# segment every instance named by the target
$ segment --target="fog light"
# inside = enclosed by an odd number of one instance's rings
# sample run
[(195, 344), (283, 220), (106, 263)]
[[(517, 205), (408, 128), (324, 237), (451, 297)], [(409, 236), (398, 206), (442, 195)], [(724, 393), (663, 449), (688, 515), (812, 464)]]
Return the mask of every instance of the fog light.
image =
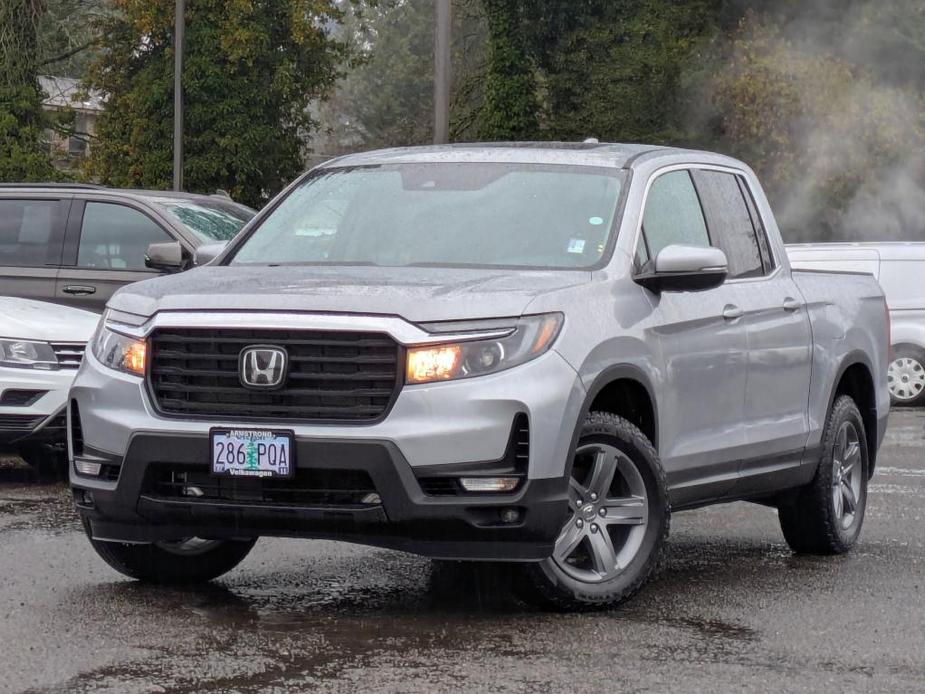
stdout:
[(460, 478), (459, 483), (467, 492), (496, 493), (500, 493), (513, 491), (518, 485), (520, 481), (520, 477), (472, 477), (468, 478)]
[(510, 508), (502, 510), (501, 515), (501, 519), (503, 523), (508, 524), (514, 524), (520, 521), (520, 511), (515, 508)]
[(78, 473), (88, 476), (99, 476), (102, 467), (101, 463), (97, 463), (78, 459), (75, 459), (74, 465)]
[(365, 495), (361, 500), (361, 504), (367, 504), (376, 505), (381, 504), (381, 498), (379, 494), (373, 492)]
[(194, 486), (183, 487), (182, 495), (198, 498), (204, 496), (204, 492), (200, 487)]

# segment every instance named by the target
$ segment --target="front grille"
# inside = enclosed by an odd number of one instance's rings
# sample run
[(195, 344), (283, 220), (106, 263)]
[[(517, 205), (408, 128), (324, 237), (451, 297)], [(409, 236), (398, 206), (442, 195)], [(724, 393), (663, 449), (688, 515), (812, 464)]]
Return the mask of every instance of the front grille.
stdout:
[[(377, 333), (233, 329), (170, 329), (156, 330), (151, 337), (150, 388), (157, 406), (164, 413), (176, 415), (246, 419), (307, 420), (364, 422), (377, 420), (387, 412), (400, 388), (400, 346), (388, 335)], [(281, 388), (271, 391), (246, 389), (239, 380), (239, 359), (242, 349), (255, 345), (271, 345), (285, 348), (289, 356), (289, 372)]]
[(369, 498), (377, 492), (368, 472), (357, 470), (296, 469), (294, 476), (290, 479), (214, 477), (206, 465), (180, 466), (167, 463), (154, 463), (148, 468), (143, 489), (145, 496), (192, 502), (225, 501), (253, 504), (284, 506), (301, 506), (366, 507), (379, 505), (378, 497)]
[(30, 415), (0, 415), (0, 431), (13, 432), (31, 432), (45, 418), (41, 416), (37, 417)]
[(17, 390), (11, 389), (4, 391), (0, 401), (0, 405), (5, 406), (18, 406), (27, 407), (32, 405), (41, 397), (49, 391), (43, 390)]
[(84, 343), (52, 343), (51, 346), (57, 358), (60, 368), (65, 369), (77, 369), (80, 365), (82, 361), (86, 346)]

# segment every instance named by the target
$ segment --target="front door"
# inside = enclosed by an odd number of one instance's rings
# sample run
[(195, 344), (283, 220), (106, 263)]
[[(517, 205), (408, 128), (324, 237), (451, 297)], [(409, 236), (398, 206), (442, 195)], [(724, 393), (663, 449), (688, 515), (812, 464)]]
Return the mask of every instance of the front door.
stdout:
[[(734, 486), (743, 450), (747, 443), (743, 420), (747, 367), (747, 340), (741, 288), (725, 284), (713, 289), (699, 292), (646, 292), (653, 307), (652, 330), (662, 352), (664, 396), (659, 404), (659, 451), (667, 473), (672, 502), (678, 504), (720, 498)], [(689, 170), (677, 170), (660, 175), (651, 185), (647, 198), (636, 262), (640, 269), (654, 259), (660, 250), (671, 244), (713, 246)]]
[(167, 242), (174, 240), (157, 222), (140, 210), (119, 203), (90, 201), (77, 202), (75, 206), (83, 205), (83, 213), (79, 224), (69, 225), (64, 264), (58, 275), (56, 293), (57, 301), (102, 313), (108, 300), (116, 290), (127, 284), (157, 276), (162, 273), (145, 267), (145, 254), (149, 244)]

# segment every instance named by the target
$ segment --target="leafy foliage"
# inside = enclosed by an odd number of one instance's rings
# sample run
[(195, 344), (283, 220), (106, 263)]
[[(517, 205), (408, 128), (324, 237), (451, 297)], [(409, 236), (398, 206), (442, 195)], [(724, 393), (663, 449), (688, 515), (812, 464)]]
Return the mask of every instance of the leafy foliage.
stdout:
[[(875, 227), (890, 223), (894, 215), (885, 210), (873, 216), (871, 207), (889, 202), (890, 190), (880, 190), (872, 196), (870, 187), (909, 167), (907, 185), (925, 186), (923, 161), (920, 154), (925, 146), (925, 99), (918, 90), (892, 85), (844, 59), (792, 41), (757, 16), (748, 17), (734, 41), (729, 62), (713, 77), (712, 88), (714, 106), (721, 120), (721, 142), (735, 154), (753, 163), (775, 203), (783, 227), (792, 239), (853, 237), (874, 238), (885, 232)], [(921, 199), (921, 190), (902, 190), (902, 196)], [(868, 197), (864, 210), (858, 208), (861, 197)], [(872, 229), (856, 223), (866, 217)]]
[(522, 0), (481, 0), (487, 21), (490, 46), (483, 101), (478, 118), (478, 134), (482, 140), (510, 140), (529, 139), (535, 137), (539, 128), (539, 105), (534, 65), (523, 28), (525, 17)]
[(45, 8), (43, 0), (4, 0), (0, 5), (0, 181), (36, 181), (53, 179), (55, 175), (44, 139), (46, 120), (42, 107), (42, 96), (36, 79), (37, 25)]
[[(184, 74), (185, 128), (185, 185), (188, 190), (206, 192), (224, 189), (243, 202), (258, 206), (301, 171), (302, 144), (316, 127), (308, 108), (311, 101), (325, 95), (333, 83), (345, 46), (329, 37), (329, 31), (342, 15), (332, 0), (197, 0), (188, 7)], [(172, 32), (174, 0), (113, 0), (117, 13), (102, 21), (99, 32), (107, 38), (105, 50), (91, 66), (85, 83), (108, 96), (107, 109), (101, 120), (89, 164), (89, 174), (116, 186), (168, 188), (172, 178), (173, 58)]]
[[(343, 22), (342, 37), (351, 47), (351, 61), (331, 98), (320, 108), (320, 119), (324, 125), (328, 141), (322, 144), (318, 157), (351, 149), (425, 144), (432, 141), (433, 130), (434, 0), (383, 0), (369, 5), (351, 8)], [(481, 99), (485, 27), (477, 0), (455, 0), (452, 9), (452, 108), (451, 131), (454, 139), (470, 137), (476, 108)]]

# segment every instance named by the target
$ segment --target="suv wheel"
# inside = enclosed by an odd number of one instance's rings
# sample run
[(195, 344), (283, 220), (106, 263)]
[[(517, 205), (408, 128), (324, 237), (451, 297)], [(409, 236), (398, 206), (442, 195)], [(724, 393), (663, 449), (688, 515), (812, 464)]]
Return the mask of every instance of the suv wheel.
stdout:
[(620, 417), (609, 413), (591, 412), (583, 423), (570, 474), (569, 507), (552, 556), (540, 563), (523, 565), (523, 586), (528, 592), (527, 598), (538, 598), (546, 604), (563, 609), (605, 608), (617, 605), (635, 594), (654, 571), (668, 533), (670, 513), (664, 472), (653, 445), (637, 427)]
[(892, 401), (896, 405), (915, 405), (925, 402), (925, 351), (909, 346), (900, 346), (895, 349), (894, 357), (888, 368), (888, 383)]
[(161, 584), (187, 584), (207, 582), (228, 572), (240, 563), (252, 549), (257, 540), (207, 540), (199, 538), (190, 538), (176, 542), (161, 542), (146, 544), (130, 544), (97, 540), (93, 539), (85, 520), (84, 525), (92, 546), (99, 556), (118, 572), (143, 582)]
[(798, 491), (795, 499), (779, 506), (779, 520), (787, 543), (796, 553), (827, 554), (840, 554), (849, 551), (859, 537), (866, 509), (869, 462), (867, 442), (862, 417), (853, 399), (848, 396), (842, 396), (837, 399), (827, 422), (823, 439), (823, 453), (814, 481)]

